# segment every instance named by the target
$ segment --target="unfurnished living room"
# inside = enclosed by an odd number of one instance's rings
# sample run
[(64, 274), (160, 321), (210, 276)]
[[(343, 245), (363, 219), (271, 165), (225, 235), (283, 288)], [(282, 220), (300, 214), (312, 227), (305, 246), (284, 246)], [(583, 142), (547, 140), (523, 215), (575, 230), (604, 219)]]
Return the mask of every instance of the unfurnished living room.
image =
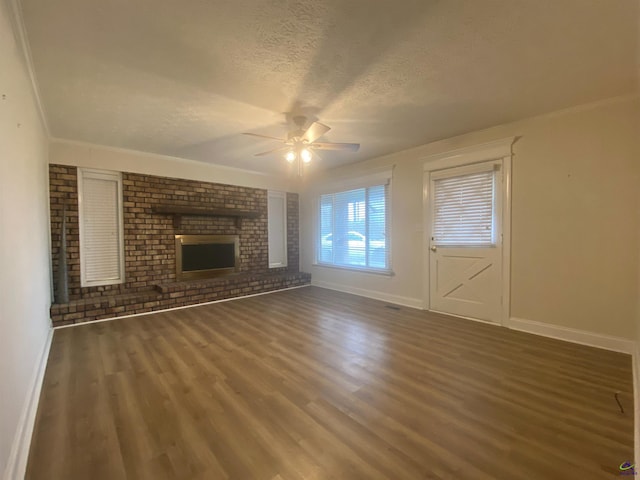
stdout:
[(0, 0), (0, 479), (5, 480), (132, 480), (515, 479), (528, 480), (632, 478), (639, 473), (640, 343), (640, 0)]

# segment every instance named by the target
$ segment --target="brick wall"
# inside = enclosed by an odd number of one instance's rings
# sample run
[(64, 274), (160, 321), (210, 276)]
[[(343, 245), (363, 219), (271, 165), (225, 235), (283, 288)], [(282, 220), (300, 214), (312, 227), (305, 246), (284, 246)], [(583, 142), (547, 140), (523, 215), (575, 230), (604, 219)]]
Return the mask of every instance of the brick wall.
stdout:
[[(50, 164), (49, 169), (50, 203), (51, 238), (51, 247), (53, 274), (53, 278), (57, 280), (60, 251), (60, 238), (63, 206), (66, 202), (67, 236), (67, 261), (69, 273), (69, 292), (70, 298), (80, 298), (80, 271), (79, 248), (78, 203), (77, 178), (77, 168)], [(57, 282), (54, 282), (54, 298), (57, 298)]]
[(299, 251), (299, 199), (297, 193), (287, 193), (287, 262), (289, 271), (299, 271), (299, 260), (300, 256)]
[[(267, 190), (123, 172), (123, 209), (125, 264), (125, 284), (95, 287), (80, 287), (80, 272), (77, 176), (77, 167), (49, 165), (51, 218), (53, 278), (57, 278), (63, 203), (67, 202), (67, 259), (69, 271), (69, 293), (71, 301), (80, 304), (88, 299), (118, 296), (124, 298), (131, 294), (139, 293), (141, 297), (157, 286), (176, 282), (174, 234), (202, 234), (239, 235), (240, 263), (238, 270), (241, 275), (254, 277), (268, 274), (273, 279), (273, 274), (297, 273), (299, 268), (299, 219), (298, 194), (287, 192), (288, 268), (268, 269)], [(183, 216), (180, 228), (174, 228), (171, 215), (152, 213), (152, 207), (160, 205), (219, 208), (236, 208), (260, 213), (257, 218), (244, 218), (238, 229), (233, 218)], [(208, 302), (209, 297), (198, 300)]]

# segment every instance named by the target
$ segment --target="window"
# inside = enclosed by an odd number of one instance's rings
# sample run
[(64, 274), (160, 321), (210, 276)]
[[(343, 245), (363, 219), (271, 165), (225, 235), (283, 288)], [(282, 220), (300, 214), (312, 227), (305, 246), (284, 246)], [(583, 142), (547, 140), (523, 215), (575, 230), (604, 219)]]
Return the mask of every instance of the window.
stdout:
[(433, 244), (439, 246), (490, 246), (496, 243), (495, 224), (495, 172), (493, 165), (489, 165), (482, 171), (466, 174), (439, 178), (434, 174), (433, 191)]
[(115, 284), (124, 282), (124, 258), (122, 216), (122, 182), (120, 173), (100, 170), (78, 169), (79, 215), (80, 237), (81, 284), (83, 287)]
[(388, 236), (388, 195), (389, 185), (387, 179), (387, 183), (334, 193), (320, 195), (319, 210), (319, 235), (317, 239), (317, 258), (319, 264), (377, 271), (389, 271)]
[(269, 266), (271, 268), (287, 266), (287, 219), (286, 196), (286, 192), (268, 191), (268, 244)]

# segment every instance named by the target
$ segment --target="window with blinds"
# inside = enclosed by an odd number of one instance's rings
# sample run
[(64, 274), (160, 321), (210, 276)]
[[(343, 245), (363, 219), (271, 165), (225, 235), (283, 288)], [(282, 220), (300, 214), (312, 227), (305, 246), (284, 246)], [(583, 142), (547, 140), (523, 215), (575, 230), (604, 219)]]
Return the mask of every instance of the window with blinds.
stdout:
[(286, 192), (270, 191), (268, 193), (268, 244), (269, 268), (287, 267), (287, 221)]
[(389, 256), (387, 247), (388, 217), (387, 210), (388, 198), (388, 184), (383, 184), (341, 192), (321, 195), (319, 205), (319, 231), (317, 259), (320, 264), (376, 270), (389, 270)]
[(494, 184), (495, 170), (487, 170), (463, 175), (440, 178), (436, 178), (433, 182), (433, 222), (432, 233), (434, 245), (443, 246), (490, 246), (495, 244), (495, 199)]
[(124, 279), (124, 255), (122, 227), (122, 182), (120, 173), (116, 172), (82, 169), (78, 169), (79, 213), (80, 239), (81, 283), (83, 287), (122, 283)]

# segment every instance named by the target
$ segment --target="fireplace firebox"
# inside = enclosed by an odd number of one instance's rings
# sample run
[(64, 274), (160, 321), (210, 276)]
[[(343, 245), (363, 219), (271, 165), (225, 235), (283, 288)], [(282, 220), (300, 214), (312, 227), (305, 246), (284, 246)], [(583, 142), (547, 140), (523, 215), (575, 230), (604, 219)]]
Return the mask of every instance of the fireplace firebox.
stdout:
[(176, 276), (178, 281), (193, 279), (200, 279), (232, 274), (236, 272), (239, 266), (239, 235), (175, 235), (176, 251)]

